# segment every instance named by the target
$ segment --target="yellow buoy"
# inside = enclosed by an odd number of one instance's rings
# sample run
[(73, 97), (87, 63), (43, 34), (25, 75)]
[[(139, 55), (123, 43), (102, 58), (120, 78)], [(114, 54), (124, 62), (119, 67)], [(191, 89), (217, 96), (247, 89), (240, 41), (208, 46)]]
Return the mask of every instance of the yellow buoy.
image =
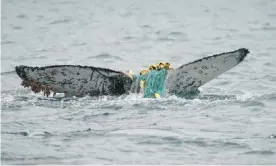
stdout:
[(165, 67), (164, 63), (160, 62), (159, 65), (158, 63), (159, 69), (163, 69)]
[(155, 93), (154, 96), (154, 98), (160, 98), (160, 95), (157, 93)]
[(143, 80), (141, 80), (140, 83), (140, 88), (145, 88), (146, 84), (145, 86), (146, 82)]
[(165, 68), (168, 69), (170, 69), (170, 63), (166, 62), (165, 64)]
[(156, 70), (156, 66), (154, 65), (150, 65), (149, 68), (149, 70)]
[(140, 71), (140, 75), (143, 75), (147, 73), (149, 71), (146, 69), (144, 69)]

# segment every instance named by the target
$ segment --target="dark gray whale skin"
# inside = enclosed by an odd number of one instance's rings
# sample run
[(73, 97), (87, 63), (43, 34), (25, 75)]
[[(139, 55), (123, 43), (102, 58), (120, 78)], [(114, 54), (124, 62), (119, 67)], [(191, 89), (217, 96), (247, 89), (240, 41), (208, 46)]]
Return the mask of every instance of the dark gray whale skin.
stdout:
[(169, 74), (167, 81), (167, 88), (169, 93), (174, 94), (181, 94), (195, 91), (201, 86), (207, 83), (215, 78), (220, 75), (224, 73), (241, 63), (249, 53), (249, 50), (245, 48), (243, 48), (230, 52), (226, 52), (202, 58), (189, 63), (182, 65)]
[[(88, 66), (72, 65), (57, 65), (41, 67), (36, 67), (20, 65), (15, 67), (15, 70), (18, 76), (23, 80), (34, 80), (38, 82), (43, 85), (48, 85), (55, 88), (57, 93), (65, 93), (69, 94), (69, 96), (73, 95), (78, 97), (83, 96), (87, 94), (92, 96), (109, 95), (120, 95), (128, 93), (132, 84), (132, 79), (128, 76), (122, 72), (104, 68)], [(86, 74), (89, 73), (89, 75), (85, 75), (81, 76), (82, 71), (86, 71)], [(58, 79), (51, 79), (56, 78)]]

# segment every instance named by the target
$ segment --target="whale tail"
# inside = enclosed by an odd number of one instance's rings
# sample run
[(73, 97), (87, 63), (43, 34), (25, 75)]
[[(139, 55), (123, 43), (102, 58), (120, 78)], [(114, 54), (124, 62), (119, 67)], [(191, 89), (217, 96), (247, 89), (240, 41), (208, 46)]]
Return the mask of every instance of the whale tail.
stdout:
[[(104, 68), (87, 66), (71, 65), (60, 65), (40, 67), (21, 66), (14, 67), (17, 74), (22, 80), (22, 86), (32, 88), (30, 89), (36, 93), (43, 91), (48, 96), (50, 92), (57, 93), (64, 93), (70, 96), (82, 96), (88, 94), (92, 96), (107, 95), (121, 95), (130, 92), (139, 92), (139, 87), (135, 91), (136, 84), (133, 78), (133, 74), (127, 74), (122, 72)], [(245, 47), (231, 52), (227, 52), (206, 57), (184, 65), (172, 70), (168, 67), (168, 73), (165, 82), (165, 88), (168, 93), (174, 94), (178, 94), (197, 90), (201, 86), (207, 83), (216, 77), (241, 63), (250, 52)], [(156, 82), (154, 79), (152, 82)]]
[(178, 94), (180, 93), (194, 91), (199, 87), (205, 84), (234, 67), (243, 61), (250, 52), (247, 48), (242, 48), (231, 52), (227, 52), (210, 56), (205, 57), (189, 63), (182, 65), (169, 74), (169, 78), (167, 80), (167, 85), (170, 93)]
[(88, 94), (93, 96), (104, 95), (121, 95), (126, 93), (131, 89), (132, 79), (127, 75), (122, 72), (117, 71), (103, 68), (95, 67), (82, 66), (72, 65), (61, 65), (41, 67), (34, 67), (26, 66), (20, 65), (22, 66), (16, 66), (15, 70), (17, 74), (22, 80), (22, 86), (27, 87), (31, 87), (32, 91), (36, 93), (43, 91), (46, 95), (52, 91), (55, 93), (64, 93), (69, 96), (82, 96)]

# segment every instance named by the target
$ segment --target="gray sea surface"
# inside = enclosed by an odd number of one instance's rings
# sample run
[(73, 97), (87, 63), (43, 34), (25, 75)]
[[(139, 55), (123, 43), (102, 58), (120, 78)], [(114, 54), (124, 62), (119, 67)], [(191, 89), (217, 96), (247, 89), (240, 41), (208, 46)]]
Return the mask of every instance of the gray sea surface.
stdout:
[[(276, 164), (276, 54), (276, 0), (163, 0), (34, 0), (2, 0), (1, 71), (1, 164)], [(192, 98), (185, 98), (172, 95), (159, 99), (145, 99), (138, 95), (131, 95), (116, 97), (105, 96), (101, 97), (63, 98), (65, 97), (48, 98), (40, 94), (35, 94), (19, 85), (21, 81), (13, 68), (18, 65), (43, 66), (47, 65), (68, 64), (87, 65), (122, 70), (130, 69), (136, 72), (149, 65), (161, 61), (168, 61), (175, 67), (209, 55), (236, 50), (243, 47), (249, 49), (251, 53), (242, 63), (200, 88), (201, 94)]]

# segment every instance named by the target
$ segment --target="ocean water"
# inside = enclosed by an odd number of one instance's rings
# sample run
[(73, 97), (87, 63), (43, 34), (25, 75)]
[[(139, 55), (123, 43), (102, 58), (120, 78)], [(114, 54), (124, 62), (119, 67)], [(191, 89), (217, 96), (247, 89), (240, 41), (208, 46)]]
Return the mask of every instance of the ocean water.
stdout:
[[(1, 73), (1, 163), (6, 164), (276, 164), (276, 56), (276, 0), (212, 0), (208, 1), (198, 0), (191, 1), (183, 0), (153, 0), (149, 1), (141, 0), (84, 0), (80, 1), (74, 0), (28, 0), (24, 1), (12, 0), (2, 0)], [(251, 52), (244, 62), (200, 88), (201, 94), (192, 98), (185, 98), (172, 95), (159, 99), (144, 99), (139, 95), (132, 95), (117, 97), (104, 96), (99, 98), (88, 97), (78, 98), (47, 98), (40, 94), (34, 94), (29, 90), (20, 86), (21, 81), (14, 71), (15, 65), (41, 66), (59, 64), (69, 64), (88, 65), (121, 70), (131, 69), (136, 72), (150, 64), (160, 61), (168, 61), (175, 67), (206, 56), (238, 49), (243, 47), (248, 48)]]

